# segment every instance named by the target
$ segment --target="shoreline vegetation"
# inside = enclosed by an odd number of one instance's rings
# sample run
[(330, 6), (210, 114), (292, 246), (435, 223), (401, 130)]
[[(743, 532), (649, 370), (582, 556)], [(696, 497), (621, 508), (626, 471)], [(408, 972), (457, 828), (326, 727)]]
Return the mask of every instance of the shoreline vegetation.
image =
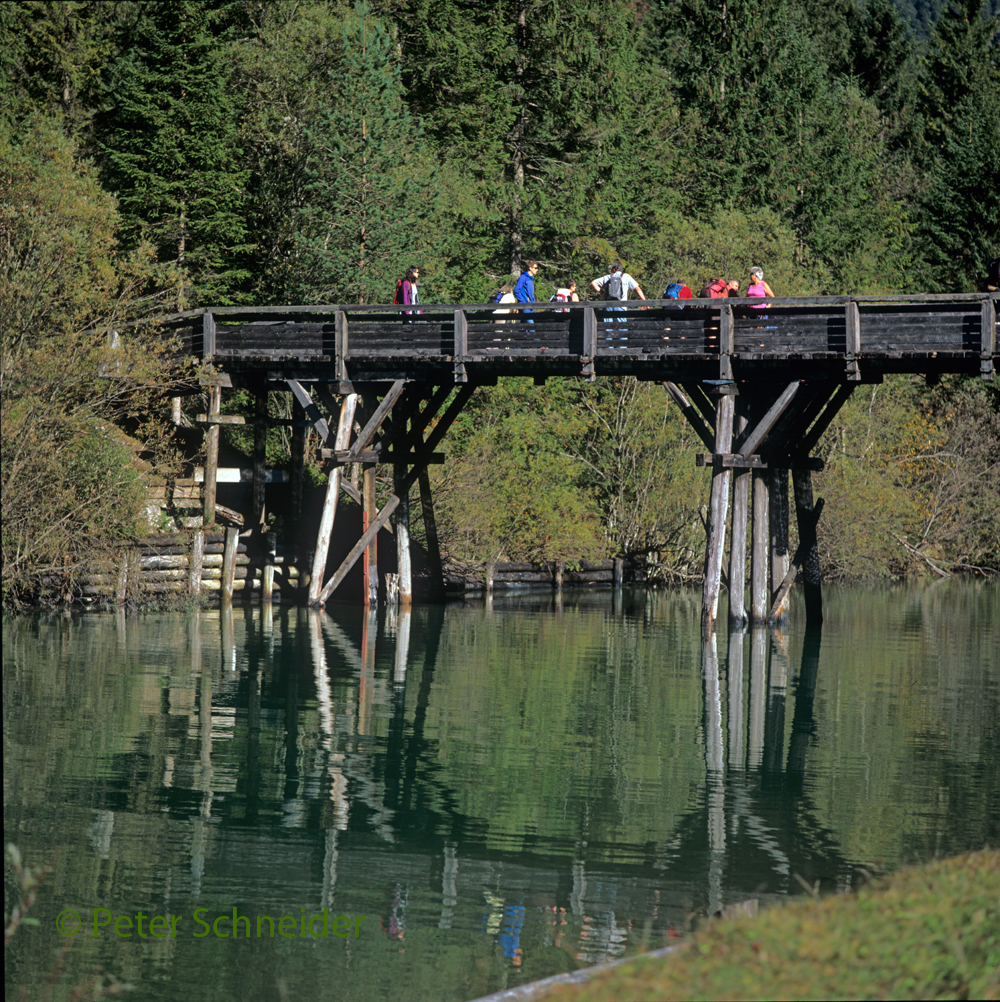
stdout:
[[(388, 303), (405, 269), (419, 266), (421, 302), (487, 302), (534, 258), (538, 301), (573, 278), (582, 290), (617, 259), (653, 297), (678, 278), (695, 288), (719, 276), (742, 281), (759, 265), (778, 296), (983, 291), (991, 262), (1000, 257), (1000, 52), (995, 0), (955, 0), (942, 9), (928, 38), (914, 38), (892, 0), (847, 0), (836, 9), (812, 0), (781, 0), (764, 8), (744, 0), (673, 0), (598, 10), (587, 0), (506, 8), (441, 0), (221, 4), (208, 0), (150, 3), (45, 1), (0, 5), (0, 402), (3, 608), (17, 610), (36, 599), (47, 576), (73, 582), (89, 563), (113, 568), (140, 536), (178, 523), (178, 512), (150, 506), (150, 484), (179, 481), (200, 461), (207, 399), (196, 369), (158, 335), (156, 318), (200, 306), (312, 303)], [(663, 584), (691, 584), (702, 572), (708, 472), (694, 468), (697, 438), (658, 387), (618, 377), (595, 381), (508, 379), (478, 390), (441, 445), (447, 460), (429, 474), (441, 549), (460, 565), (510, 561), (591, 561), (650, 557)], [(1000, 574), (1000, 380), (899, 377), (859, 388), (814, 450), (825, 465), (813, 488), (827, 503), (817, 531), (825, 580), (898, 580), (911, 575)], [(268, 468), (287, 468), (291, 459), (292, 394), (269, 393)], [(234, 462), (253, 453), (252, 428), (223, 424), (223, 441)], [(253, 394), (236, 388), (224, 400), (225, 412), (255, 418)], [(315, 435), (307, 447), (307, 476), (323, 480)]]
[(586, 1002), (743, 999), (1000, 999), (1000, 850), (987, 849), (903, 870), (868, 883), (856, 891), (819, 900), (806, 899), (767, 909), (755, 917), (724, 919), (710, 923), (668, 957), (639, 957), (596, 972), (582, 984), (523, 986), (516, 997), (524, 1002)]

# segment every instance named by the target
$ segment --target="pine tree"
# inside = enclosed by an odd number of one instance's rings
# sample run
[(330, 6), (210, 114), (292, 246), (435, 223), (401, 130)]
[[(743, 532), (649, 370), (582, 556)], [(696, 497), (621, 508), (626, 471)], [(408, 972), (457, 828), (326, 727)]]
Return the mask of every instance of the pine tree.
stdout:
[(232, 302), (247, 274), (238, 259), (246, 250), (246, 225), (242, 212), (246, 177), (236, 139), (236, 110), (221, 67), (220, 7), (206, 0), (180, 0), (176, 3), (137, 5), (119, 40), (119, 53), (109, 68), (112, 105), (98, 124), (105, 180), (118, 196), (126, 239), (134, 244), (144, 237), (152, 240), (162, 262), (175, 262), (193, 285), (177, 289), (177, 306), (184, 309), (196, 302)]
[(304, 129), (309, 151), (304, 170), (303, 203), (296, 214), (295, 243), (289, 287), (302, 300), (353, 303), (390, 302), (392, 283), (414, 260), (422, 229), (435, 214), (439, 191), (434, 163), (419, 127), (404, 102), (395, 47), (390, 32), (363, 2), (343, 27), (341, 63), (329, 80), (329, 96), (318, 104), (315, 120)]
[(980, 0), (956, 0), (942, 13), (932, 36), (921, 79), (919, 102), (924, 124), (915, 151), (930, 180), (921, 202), (920, 229), (921, 252), (927, 266), (923, 280), (932, 282), (934, 290), (947, 291), (975, 288), (991, 258), (1000, 253), (1000, 72), (1000, 61), (994, 41), (1000, 28), (1000, 17), (982, 18)]

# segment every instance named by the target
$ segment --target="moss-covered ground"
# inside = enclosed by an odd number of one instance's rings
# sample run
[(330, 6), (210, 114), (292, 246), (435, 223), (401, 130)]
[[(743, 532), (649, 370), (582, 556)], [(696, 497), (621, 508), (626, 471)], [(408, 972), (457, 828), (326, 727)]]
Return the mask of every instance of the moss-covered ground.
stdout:
[(539, 999), (590, 1002), (691, 999), (1000, 999), (1000, 851), (988, 850), (904, 871), (865, 886), (857, 892), (818, 901), (807, 899), (767, 911), (756, 918), (721, 921), (701, 930), (680, 952), (665, 958), (638, 959), (603, 972), (583, 985), (559, 985)]

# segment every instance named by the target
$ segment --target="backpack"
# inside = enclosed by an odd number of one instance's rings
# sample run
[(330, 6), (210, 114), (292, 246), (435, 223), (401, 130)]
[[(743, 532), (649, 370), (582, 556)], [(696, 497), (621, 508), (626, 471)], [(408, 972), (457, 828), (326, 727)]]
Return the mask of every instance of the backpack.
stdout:
[(404, 305), (403, 288), (403, 279), (397, 279), (394, 298), (393, 299), (393, 305)]
[(699, 298), (726, 298), (728, 294), (726, 283), (721, 279), (717, 279), (704, 287), (701, 291)]
[(670, 284), (666, 289), (664, 295), (664, 299), (679, 299), (681, 290), (683, 287), (682, 283), (675, 282)]
[(604, 285), (605, 299), (610, 300), (620, 300), (623, 298), (622, 293), (622, 272), (616, 272), (611, 274), (608, 280)]

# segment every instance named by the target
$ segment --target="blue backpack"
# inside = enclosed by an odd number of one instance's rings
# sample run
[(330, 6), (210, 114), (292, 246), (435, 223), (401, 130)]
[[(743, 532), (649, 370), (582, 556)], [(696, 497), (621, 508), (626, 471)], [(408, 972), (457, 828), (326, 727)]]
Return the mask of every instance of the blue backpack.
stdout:
[(675, 282), (670, 284), (665, 291), (664, 296), (665, 299), (679, 299), (681, 290), (683, 287), (682, 283)]

